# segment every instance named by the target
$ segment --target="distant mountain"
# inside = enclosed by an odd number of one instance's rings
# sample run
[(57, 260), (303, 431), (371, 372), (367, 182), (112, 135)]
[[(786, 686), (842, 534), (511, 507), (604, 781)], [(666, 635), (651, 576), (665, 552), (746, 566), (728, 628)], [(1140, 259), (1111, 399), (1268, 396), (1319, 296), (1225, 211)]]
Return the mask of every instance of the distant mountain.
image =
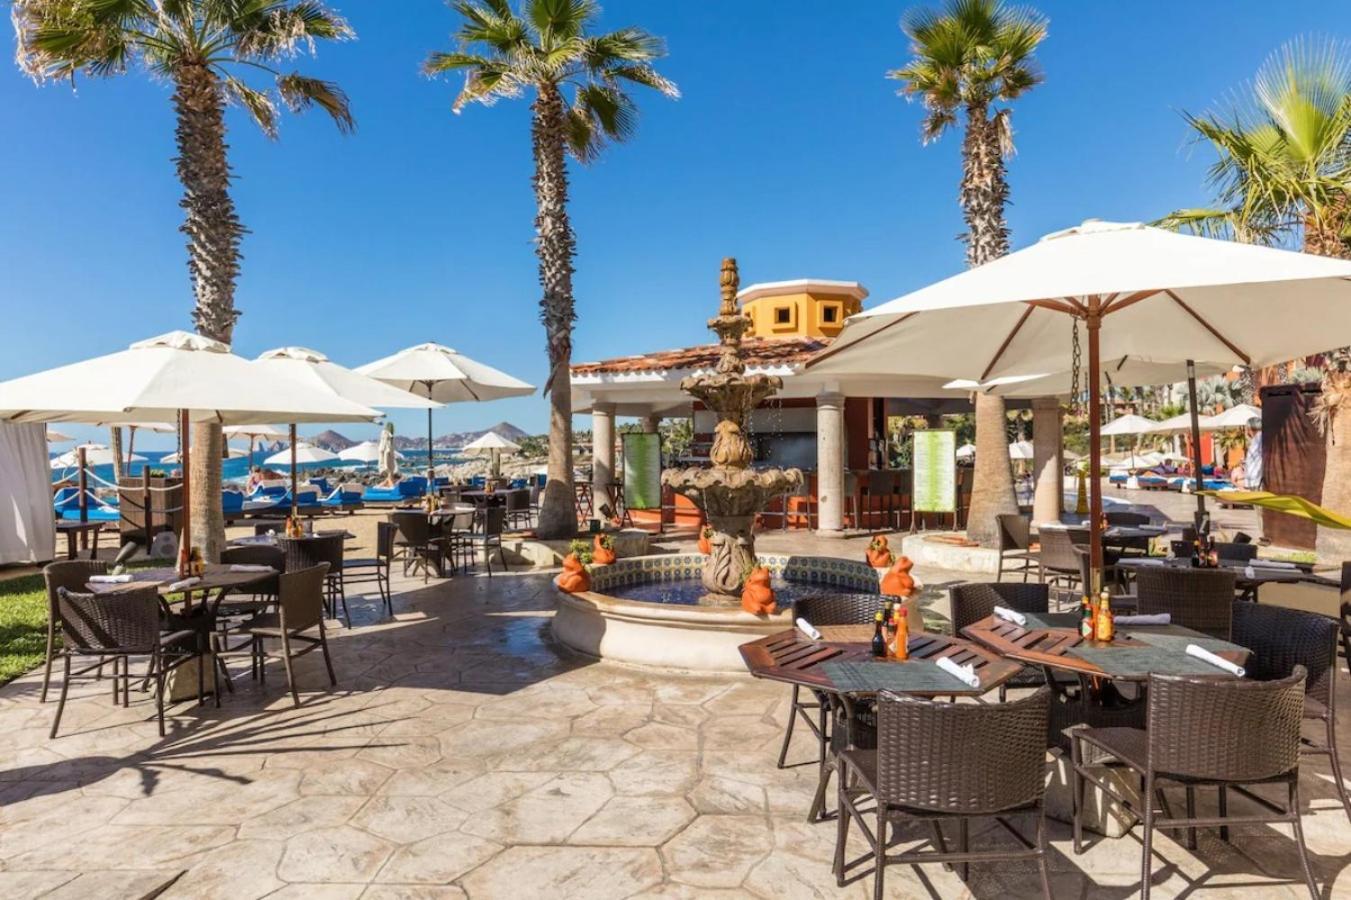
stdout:
[[(438, 449), (462, 447), (489, 432), (494, 432), (510, 441), (517, 442), (530, 436), (526, 431), (508, 422), (501, 422), (489, 428), (481, 430), (445, 434), (435, 438), (434, 445)], [(427, 442), (426, 437), (415, 437), (407, 435), (395, 435), (394, 442), (397, 450), (426, 450)]]
[(328, 430), (303, 440), (308, 443), (333, 453), (337, 453), (356, 445), (357, 442), (333, 430)]

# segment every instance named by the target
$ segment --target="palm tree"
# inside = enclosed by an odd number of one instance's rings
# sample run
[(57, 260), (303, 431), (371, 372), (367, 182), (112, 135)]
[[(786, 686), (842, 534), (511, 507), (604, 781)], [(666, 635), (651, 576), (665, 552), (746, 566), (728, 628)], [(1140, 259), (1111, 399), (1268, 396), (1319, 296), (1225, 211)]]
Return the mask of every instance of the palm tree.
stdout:
[[(347, 23), (317, 0), (13, 0), (12, 16), (18, 36), (18, 66), (37, 81), (73, 80), (80, 74), (103, 77), (121, 74), (136, 63), (172, 85), (177, 124), (177, 173), (184, 190), (185, 221), (180, 230), (187, 236), (188, 266), (196, 296), (192, 316), (199, 333), (229, 345), (238, 313), (233, 300), (240, 263), (240, 241), (245, 232), (229, 192), (231, 178), (224, 113), (227, 102), (240, 105), (269, 138), (275, 138), (281, 106), (297, 112), (316, 105), (329, 114), (343, 133), (355, 128), (346, 96), (335, 84), (276, 68), (300, 52), (312, 52), (316, 40), (344, 40), (354, 35)], [(219, 425), (195, 425), (192, 441), (201, 451), (192, 455), (192, 525), (208, 559), (216, 559), (225, 542), (220, 497), (223, 441)], [(253, 88), (242, 78), (258, 71), (273, 78), (274, 90)]]
[[(1209, 174), (1218, 202), (1215, 208), (1178, 210), (1161, 220), (1161, 224), (1197, 233), (1247, 242), (1293, 246), (1314, 254), (1351, 259), (1351, 45), (1331, 40), (1298, 39), (1281, 46), (1262, 66), (1250, 86), (1223, 111), (1185, 117), (1200, 139), (1213, 145), (1218, 157)], [(1321, 503), (1337, 511), (1351, 510), (1351, 416), (1346, 415), (1351, 388), (1345, 349), (1335, 352), (1324, 365), (1323, 390), (1315, 413), (1328, 441)], [(1320, 527), (1317, 548), (1326, 559), (1351, 556), (1351, 537)], [(1256, 372), (1256, 384), (1291, 380), (1299, 361)]]
[(573, 491), (570, 368), (574, 307), (573, 284), (575, 241), (568, 211), (567, 153), (583, 164), (593, 161), (608, 143), (622, 141), (634, 134), (638, 109), (627, 89), (634, 86), (651, 88), (668, 97), (678, 97), (677, 87), (653, 68), (652, 62), (665, 54), (661, 40), (638, 28), (628, 27), (606, 34), (590, 34), (600, 9), (590, 0), (523, 0), (519, 15), (506, 0), (455, 0), (451, 5), (463, 20), (456, 34), (456, 50), (432, 54), (423, 66), (428, 74), (463, 72), (466, 80), (452, 107), (457, 112), (472, 101), (490, 105), (500, 99), (531, 95), (536, 243), (541, 290), (540, 315), (545, 329), (550, 372), (546, 387), (551, 396), (548, 477), (536, 531), (543, 537), (561, 537), (576, 532)]
[[(963, 237), (968, 265), (979, 266), (1008, 253), (1006, 158), (1013, 152), (1010, 103), (1043, 80), (1033, 54), (1047, 34), (1047, 19), (1031, 8), (1015, 7), (998, 0), (947, 0), (941, 10), (917, 9), (908, 13), (901, 26), (911, 43), (912, 60), (887, 76), (902, 82), (901, 96), (922, 101), (926, 111), (921, 130), (923, 143), (932, 142), (964, 118), (963, 171), (959, 195), (967, 231)], [(968, 537), (986, 544), (997, 539), (996, 514), (1018, 512), (1005, 436), (1006, 414), (1004, 399), (978, 392), (975, 399), (976, 453), (973, 490), (967, 525)]]

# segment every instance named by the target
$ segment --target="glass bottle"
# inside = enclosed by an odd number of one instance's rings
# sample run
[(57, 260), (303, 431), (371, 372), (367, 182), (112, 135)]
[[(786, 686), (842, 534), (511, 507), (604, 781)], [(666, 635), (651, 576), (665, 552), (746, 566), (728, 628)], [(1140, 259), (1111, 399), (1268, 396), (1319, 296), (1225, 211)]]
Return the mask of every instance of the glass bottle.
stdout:
[(895, 611), (895, 620), (894, 635), (892, 645), (892, 656), (899, 660), (908, 660), (908, 611), (904, 606), (898, 605)]
[(1095, 639), (1100, 642), (1111, 642), (1114, 638), (1114, 617), (1110, 607), (1109, 597), (1105, 594), (1100, 600), (1095, 631)]
[(887, 642), (884, 633), (884, 616), (882, 612), (875, 613), (875, 630), (871, 644), (871, 652), (873, 657), (884, 658), (887, 654)]
[(1094, 634), (1093, 611), (1093, 605), (1088, 595), (1082, 596), (1079, 629), (1081, 637), (1085, 639), (1092, 639)]

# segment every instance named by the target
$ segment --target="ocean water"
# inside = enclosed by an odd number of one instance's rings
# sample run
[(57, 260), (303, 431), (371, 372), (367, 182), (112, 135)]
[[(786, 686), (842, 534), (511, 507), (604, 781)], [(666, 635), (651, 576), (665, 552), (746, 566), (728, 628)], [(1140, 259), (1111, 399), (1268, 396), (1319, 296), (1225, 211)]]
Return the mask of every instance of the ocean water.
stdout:
[[(139, 476), (146, 467), (173, 472), (178, 470), (177, 464), (164, 465), (160, 460), (174, 452), (169, 450), (143, 450), (136, 448), (135, 455), (146, 457), (145, 461), (134, 461), (128, 464), (129, 475)], [(247, 479), (251, 467), (248, 456), (223, 460), (221, 477), (226, 481), (242, 481)], [(401, 465), (401, 471), (412, 474), (422, 473), (427, 465), (427, 451), (404, 451), (405, 460)], [(300, 463), (297, 467), (299, 475), (314, 470), (340, 468), (362, 468), (362, 464), (342, 461), (319, 463)], [(113, 480), (113, 465), (90, 466), (91, 480), (99, 487), (99, 479), (110, 484)], [(462, 462), (463, 457), (454, 451), (437, 449), (435, 453), (434, 464)], [(76, 467), (52, 470), (53, 483), (69, 478), (74, 479), (78, 474)], [(254, 455), (254, 465), (260, 465), (270, 454), (258, 450)], [(289, 466), (270, 466), (274, 470), (286, 470)], [(53, 453), (53, 458), (61, 454)]]

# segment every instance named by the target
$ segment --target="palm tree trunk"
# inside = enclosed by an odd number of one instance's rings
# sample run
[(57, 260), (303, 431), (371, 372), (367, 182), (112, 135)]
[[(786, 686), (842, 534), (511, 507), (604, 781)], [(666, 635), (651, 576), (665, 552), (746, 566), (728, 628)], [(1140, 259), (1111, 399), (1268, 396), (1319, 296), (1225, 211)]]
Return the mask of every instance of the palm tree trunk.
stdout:
[[(984, 106), (974, 105), (967, 108), (966, 131), (963, 142), (963, 177), (959, 196), (968, 230), (966, 237), (968, 265), (979, 266), (1006, 254), (1009, 248), (1008, 231), (1003, 215), (1008, 193), (1001, 137), (1002, 121), (990, 119)], [(977, 392), (975, 399), (975, 458), (972, 495), (966, 528), (969, 539), (985, 544), (998, 541), (997, 515), (1018, 512), (1006, 435), (1006, 408), (1004, 398)]]
[(118, 484), (123, 480), (126, 473), (126, 465), (124, 458), (121, 426), (112, 426), (110, 430), (110, 447), (113, 457), (113, 481)]
[[(186, 212), (181, 230), (188, 238), (189, 270), (193, 279), (195, 299), (193, 317), (198, 333), (229, 345), (238, 313), (234, 307), (234, 293), (240, 258), (239, 246), (243, 231), (229, 193), (230, 173), (225, 139), (224, 102), (217, 77), (204, 65), (191, 63), (180, 66), (175, 73), (176, 90), (173, 96), (177, 118), (177, 172), (185, 192), (180, 204)], [(192, 428), (190, 512), (193, 533), (208, 561), (217, 561), (226, 541), (221, 503), (221, 466), (223, 439), (219, 424), (200, 424)]]
[(577, 528), (573, 483), (572, 452), (572, 420), (570, 378), (571, 332), (575, 317), (572, 280), (575, 243), (567, 211), (568, 185), (565, 152), (564, 101), (556, 85), (542, 84), (533, 105), (532, 137), (535, 166), (533, 184), (537, 204), (536, 247), (542, 291), (540, 316), (545, 328), (549, 363), (550, 423), (548, 465), (548, 481), (543, 495), (536, 532), (542, 538), (560, 538), (574, 535)]

